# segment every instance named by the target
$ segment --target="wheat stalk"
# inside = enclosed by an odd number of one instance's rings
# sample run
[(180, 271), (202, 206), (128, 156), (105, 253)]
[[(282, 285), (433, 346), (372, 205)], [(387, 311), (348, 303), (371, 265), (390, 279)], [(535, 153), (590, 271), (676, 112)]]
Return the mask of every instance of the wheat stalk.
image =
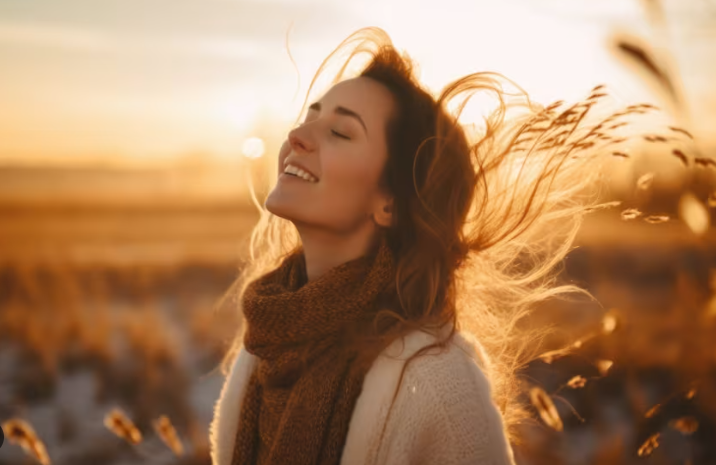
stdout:
[(50, 465), (51, 462), (44, 444), (38, 437), (33, 427), (26, 421), (18, 418), (14, 418), (4, 422), (1, 426), (5, 433), (6, 437), (11, 444), (16, 444), (22, 447), (26, 454), (33, 458), (43, 465)]

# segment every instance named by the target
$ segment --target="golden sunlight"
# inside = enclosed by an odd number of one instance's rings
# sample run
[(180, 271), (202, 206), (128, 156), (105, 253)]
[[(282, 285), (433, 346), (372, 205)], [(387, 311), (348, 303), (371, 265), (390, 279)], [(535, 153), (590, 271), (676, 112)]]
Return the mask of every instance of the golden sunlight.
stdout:
[(249, 98), (245, 97), (237, 100), (230, 100), (221, 104), (219, 110), (227, 122), (231, 123), (236, 130), (244, 131), (251, 126), (259, 111), (261, 103), (258, 98)]
[(244, 141), (242, 148), (242, 154), (247, 158), (254, 159), (262, 157), (264, 155), (265, 147), (263, 140), (257, 137), (250, 137)]
[[(251, 28), (215, 30), (199, 27), (173, 28), (155, 33), (132, 34), (130, 28), (105, 28), (101, 22), (81, 28), (68, 18), (66, 24), (7, 20), (0, 21), (0, 43), (8, 65), (0, 98), (11, 105), (5, 116), (0, 116), (0, 161), (23, 162), (50, 158), (73, 165), (79, 148), (103, 162), (137, 158), (161, 158), (172, 164), (168, 151), (231, 152), (241, 138), (263, 126), (294, 119), (317, 66), (342, 39), (360, 27), (374, 25), (386, 29), (398, 47), (407, 51), (418, 63), (421, 81), (434, 92), (463, 74), (481, 71), (498, 71), (518, 83), (539, 102), (548, 103), (558, 99), (579, 100), (596, 84), (607, 83), (616, 97), (623, 101), (643, 101), (651, 98), (640, 82), (610, 56), (604, 46), (611, 27), (632, 14), (615, 3), (595, 10), (585, 2), (583, 11), (597, 11), (603, 19), (606, 10), (612, 21), (560, 14), (549, 2), (506, 1), (500, 2), (446, 0), (417, 7), (404, 0), (367, 0), (359, 5), (347, 2), (331, 8), (339, 21), (319, 34), (313, 22), (320, 15), (314, 5), (297, 1), (289, 2), (305, 14), (275, 12), (268, 16), (256, 7), (220, 3), (206, 8), (205, 15), (252, 18), (250, 22), (270, 32), (260, 35)], [(478, 122), (485, 111), (485, 101), (467, 107), (462, 120), (467, 123)], [(76, 37), (102, 37), (103, 48), (88, 47)], [(193, 18), (176, 16), (172, 21), (191, 26)], [(34, 110), (42, 107), (58, 117), (51, 120)], [(216, 53), (208, 44), (220, 43), (225, 53)], [(410, 8), (412, 21), (404, 21), (401, 13)], [(107, 54), (112, 55), (107, 67), (101, 64)], [(422, 24), (431, 24), (431, 34), (426, 34)], [(87, 121), (92, 121), (93, 130), (87, 134)], [(62, 121), (60, 132), (53, 120)], [(68, 39), (58, 42), (56, 34)], [(28, 137), (41, 132), (43, 137)]]
[[(368, 369), (369, 358), (399, 330), (448, 321), (457, 323), (454, 349), (430, 361), (447, 379), (465, 397), (449, 399), (445, 414), (510, 437), (449, 442), (450, 453), (469, 453), (482, 441), (505, 462), (507, 444), (520, 444), (514, 456), (522, 464), (640, 465), (647, 455), (656, 463), (714, 464), (716, 407), (716, 287), (716, 0), (150, 0), (0, 0), (0, 464), (177, 463), (199, 465), (245, 445), (220, 444), (234, 411), (225, 381), (239, 378), (225, 362), (243, 353), (252, 322), (244, 311), (257, 290), (285, 273), (259, 274), (294, 262), (309, 271), (302, 241), (310, 235), (323, 242), (331, 260), (356, 255), (339, 249), (380, 229), (381, 253), (396, 263), (365, 276), (374, 284), (388, 278), (374, 306), (313, 332), (336, 351), (348, 375), (330, 374), (352, 397)], [(299, 180), (283, 194), (271, 196), (281, 174), (279, 154), (308, 106), (329, 89), (341, 64), (349, 78), (368, 54), (347, 65), (342, 54), (332, 58), (306, 94), (322, 62), (352, 33), (370, 26), (381, 28), (412, 61), (414, 76), (429, 94), (458, 88), (447, 110), (460, 114), (461, 131), (400, 78), (396, 81), (419, 106), (399, 130), (406, 159), (395, 165), (394, 136), (381, 114), (359, 104), (358, 97), (339, 97), (339, 104), (361, 113), (366, 137), (341, 136), (343, 123), (322, 118), (298, 155), (320, 178), (316, 184)], [(436, 424), (418, 421), (408, 443), (386, 429), (385, 439), (399, 439), (440, 464), (443, 443), (428, 434)], [(369, 213), (387, 192), (395, 197), (392, 227), (378, 227)], [(429, 377), (407, 385), (407, 393), (431, 402)], [(454, 351), (470, 370), (467, 378), (441, 362)], [(378, 149), (390, 176), (364, 163)], [(360, 276), (346, 266), (315, 286), (332, 286), (332, 276)], [(349, 294), (331, 288), (326, 294), (341, 306)], [(338, 438), (331, 434), (326, 450), (338, 461)], [(295, 406), (316, 407), (297, 390)], [(340, 407), (356, 400), (325, 395)], [(294, 447), (292, 430), (278, 444)], [(335, 424), (350, 425), (345, 407)], [(374, 315), (377, 333), (363, 335)], [(270, 207), (296, 194), (281, 210)], [(483, 90), (472, 74), (484, 72)]]

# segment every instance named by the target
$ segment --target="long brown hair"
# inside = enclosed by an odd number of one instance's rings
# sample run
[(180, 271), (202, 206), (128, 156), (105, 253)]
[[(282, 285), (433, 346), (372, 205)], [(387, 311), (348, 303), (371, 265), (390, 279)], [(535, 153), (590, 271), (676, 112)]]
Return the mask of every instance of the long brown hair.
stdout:
[[(606, 160), (599, 149), (599, 124), (587, 125), (602, 94), (593, 93), (584, 101), (566, 108), (558, 103), (545, 108), (530, 101), (528, 95), (515, 84), (497, 73), (478, 72), (451, 82), (436, 97), (418, 83), (410, 57), (397, 51), (384, 30), (366, 27), (349, 36), (323, 62), (312, 81), (301, 113), (320, 75), (335, 61), (341, 62), (332, 84), (350, 76), (349, 68), (360, 56), (368, 59), (358, 73), (384, 84), (394, 95), (398, 111), (387, 127), (389, 157), (383, 175), (383, 184), (394, 196), (396, 222), (387, 233), (398, 267), (395, 279), (397, 305), (379, 314), (395, 321), (384, 335), (387, 342), (416, 329), (431, 331), (451, 322), (453, 330), (434, 345), (445, 346), (458, 329), (474, 336), (487, 357), (485, 368), (492, 385), (492, 393), (510, 433), (525, 413), (518, 403), (521, 385), (515, 382), (517, 369), (533, 357), (534, 341), (545, 332), (518, 324), (539, 302), (570, 293), (591, 294), (575, 285), (555, 285), (558, 267), (571, 248), (585, 213), (599, 207), (600, 179)], [(261, 216), (251, 236), (248, 262), (230, 290), (239, 300), (249, 282), (278, 266), (282, 259), (299, 248), (299, 237), (293, 224), (269, 213), (257, 202)], [(469, 99), (479, 92), (491, 95), (498, 105), (479, 127), (459, 123), (460, 116)], [(242, 343), (240, 333), (221, 364), (226, 374)]]

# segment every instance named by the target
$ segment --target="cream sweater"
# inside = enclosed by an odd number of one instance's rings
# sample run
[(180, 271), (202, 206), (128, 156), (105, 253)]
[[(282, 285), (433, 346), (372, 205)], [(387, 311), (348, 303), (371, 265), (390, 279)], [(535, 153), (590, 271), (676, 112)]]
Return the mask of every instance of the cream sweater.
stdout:
[[(448, 347), (440, 351), (433, 349), (417, 357), (408, 365), (389, 418), (387, 413), (405, 361), (419, 349), (435, 341), (434, 336), (417, 331), (395, 342), (376, 359), (366, 376), (351, 419), (340, 465), (403, 465), (430, 464), (453, 465), (461, 464), (500, 465), (514, 464), (512, 450), (507, 442), (501, 417), (490, 396), (490, 384), (484, 373), (486, 358), (478, 343), (466, 334), (457, 333)], [(256, 357), (241, 349), (226, 379), (215, 407), (213, 420), (210, 426), (211, 455), (213, 465), (230, 465), (241, 405), (248, 379), (256, 362)], [(382, 443), (378, 438), (385, 424), (385, 433)]]

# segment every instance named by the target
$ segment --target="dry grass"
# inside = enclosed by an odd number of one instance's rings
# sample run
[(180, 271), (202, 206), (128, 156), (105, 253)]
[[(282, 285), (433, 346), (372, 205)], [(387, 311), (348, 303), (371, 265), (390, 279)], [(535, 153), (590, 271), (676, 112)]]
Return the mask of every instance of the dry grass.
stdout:
[(134, 423), (128, 418), (124, 412), (117, 408), (115, 408), (108, 413), (105, 417), (104, 422), (105, 427), (122, 439), (133, 445), (139, 444), (142, 440), (142, 435)]
[[(646, 134), (644, 153), (652, 158), (666, 154), (677, 160), (683, 173), (678, 187), (666, 187), (654, 171), (639, 174), (630, 192), (622, 192), (621, 200), (626, 204), (620, 215), (622, 221), (642, 220), (655, 228), (651, 234), (659, 234), (661, 224), (675, 222), (682, 224), (696, 240), (691, 249), (681, 244), (672, 244), (669, 251), (644, 250), (644, 254), (665, 255), (662, 259), (643, 260), (647, 265), (641, 269), (615, 253), (589, 259), (602, 263), (602, 269), (591, 274), (596, 296), (612, 308), (601, 317), (601, 332), (596, 321), (577, 342), (567, 341), (551, 347), (525, 371), (526, 380), (535, 385), (530, 392), (535, 412), (553, 433), (526, 424), (524, 433), (533, 439), (523, 447), (525, 463), (570, 463), (569, 454), (540, 454), (540, 447), (557, 447), (567, 451), (571, 441), (586, 428), (595, 432), (586, 451), (574, 451), (576, 462), (620, 464), (637, 462), (641, 458), (650, 457), (654, 463), (716, 463), (716, 449), (712, 441), (716, 434), (716, 349), (713, 342), (716, 335), (714, 243), (707, 239), (712, 223), (712, 208), (716, 206), (715, 159), (704, 152), (704, 145), (686, 128), (670, 124), (668, 134)], [(689, 121), (688, 108), (675, 61), (664, 41), (664, 27), (668, 18), (660, 1), (643, 2), (658, 41), (657, 46), (629, 32), (614, 34), (611, 50), (642, 77), (661, 99), (676, 121)], [(611, 123), (599, 125), (607, 132), (597, 139), (612, 141), (620, 136), (611, 133), (626, 125), (622, 122)], [(625, 160), (632, 158), (626, 149), (612, 150), (612, 156)], [(609, 433), (610, 429), (620, 431), (619, 438)], [(649, 301), (650, 295), (661, 296), (659, 300)], [(631, 280), (633, 284), (618, 281), (621, 277)], [(607, 119), (619, 119), (621, 113)]]
[[(634, 173), (634, 183), (614, 194), (602, 215), (611, 215), (632, 226), (649, 226), (649, 234), (665, 234), (666, 227), (682, 227), (683, 241), (659, 248), (641, 249), (635, 241), (618, 245), (586, 247), (569, 257), (579, 263), (565, 272), (566, 279), (580, 280), (609, 309), (598, 315), (577, 303), (568, 309), (545, 309), (565, 331), (546, 343), (542, 355), (523, 370), (535, 421), (523, 425), (523, 443), (516, 447), (518, 461), (525, 465), (588, 463), (611, 465), (639, 463), (680, 464), (716, 463), (716, 347), (716, 249), (711, 239), (712, 209), (716, 207), (716, 163), (689, 127), (669, 123), (663, 133), (647, 130), (635, 146), (627, 134), (635, 117), (659, 114), (654, 104), (632, 105), (610, 115), (580, 134), (568, 131), (608, 92), (599, 84), (583, 102), (568, 107), (555, 101), (519, 140), (523, 150), (538, 141), (537, 148), (591, 149), (607, 155)], [(119, 457), (146, 464), (167, 451), (178, 464), (209, 464), (206, 425), (199, 421), (188, 400), (197, 375), (187, 366), (187, 356), (202, 352), (201, 375), (214, 368), (240, 324), (230, 305), (214, 313), (212, 306), (228, 285), (236, 270), (222, 268), (215, 259), (203, 273), (215, 286), (197, 279), (171, 280), (191, 267), (188, 263), (147, 266), (138, 258), (78, 268), (58, 259), (40, 267), (18, 260), (0, 270), (0, 350), (17, 350), (19, 362), (11, 374), (12, 393), (0, 399), (0, 419), (9, 444), (19, 446), (32, 461), (51, 464), (51, 444), (40, 433), (49, 425), (29, 423), (22, 414), (51, 398), (59, 377), (80, 370), (90, 370), (97, 379), (96, 404), (117, 406), (102, 413), (107, 437), (63, 456), (66, 465), (109, 463)], [(678, 121), (687, 121), (684, 91), (668, 51), (630, 33), (618, 33), (611, 42), (612, 51), (646, 80), (661, 98), (667, 111)], [(248, 221), (221, 214), (210, 216), (224, 233), (220, 250), (205, 244), (200, 249), (214, 258), (233, 250), (233, 236), (227, 238), (225, 231), (237, 231)], [(668, 160), (681, 175), (677, 184), (670, 184), (651, 168), (637, 173), (637, 162), (659, 157)], [(81, 442), (76, 433), (80, 419), (63, 410), (58, 437)], [(199, 236), (200, 223), (191, 215), (174, 220), (175, 229), (185, 236)], [(157, 251), (166, 233), (153, 214), (143, 216)], [(80, 233), (99, 228), (136, 237), (106, 218), (96, 224), (85, 218)], [(667, 20), (658, 0), (643, 3), (656, 26)], [(35, 249), (35, 238), (26, 239), (26, 230), (18, 229), (14, 237), (28, 255)], [(72, 247), (84, 250), (84, 242), (71, 237)], [(24, 218), (27, 224), (43, 224), (43, 219)], [(8, 257), (12, 255), (13, 243), (2, 245)], [(160, 441), (161, 451), (150, 443)]]
[(163, 415), (154, 421), (154, 428), (156, 432), (165, 444), (172, 450), (175, 455), (180, 456), (184, 455), (184, 448), (173, 425), (167, 416)]
[[(218, 363), (226, 338), (236, 321), (226, 307), (216, 312), (211, 305), (231, 279), (232, 271), (216, 269), (201, 273), (210, 285), (193, 282), (194, 277), (182, 278), (182, 269), (75, 269), (55, 266), (47, 268), (14, 267), (0, 270), (0, 283), (7, 292), (0, 292), (0, 350), (16, 348), (23, 357), (11, 376), (11, 403), (4, 405), (0, 396), (0, 419), (11, 418), (5, 426), (10, 444), (16, 444), (37, 460), (50, 460), (42, 438), (22, 416), (23, 407), (51, 401), (60, 378), (71, 373), (91, 371), (96, 379), (95, 401), (98, 406), (109, 403), (118, 407), (106, 409), (103, 422), (108, 431), (123, 440), (127, 445), (105, 443), (102, 449), (88, 443), (58, 463), (95, 463), (95, 459), (105, 463), (128, 454), (127, 446), (136, 450), (133, 461), (152, 464), (152, 457), (161, 457), (163, 453), (145, 442), (156, 439), (184, 463), (208, 463), (206, 428), (188, 402), (197, 367), (186, 365), (189, 353), (206, 354), (199, 368), (201, 377), (207, 375)], [(76, 437), (77, 424), (83, 421), (62, 408), (58, 438), (82, 444), (82, 437)], [(40, 423), (38, 432), (47, 431), (48, 425)], [(183, 288), (186, 295), (174, 291)], [(168, 294), (171, 302), (163, 301)]]
[(44, 443), (40, 440), (32, 426), (27, 422), (18, 418), (13, 418), (2, 423), (2, 428), (5, 433), (6, 437), (10, 444), (16, 444), (22, 447), (25, 452), (31, 457), (43, 465), (50, 465), (51, 462)]

